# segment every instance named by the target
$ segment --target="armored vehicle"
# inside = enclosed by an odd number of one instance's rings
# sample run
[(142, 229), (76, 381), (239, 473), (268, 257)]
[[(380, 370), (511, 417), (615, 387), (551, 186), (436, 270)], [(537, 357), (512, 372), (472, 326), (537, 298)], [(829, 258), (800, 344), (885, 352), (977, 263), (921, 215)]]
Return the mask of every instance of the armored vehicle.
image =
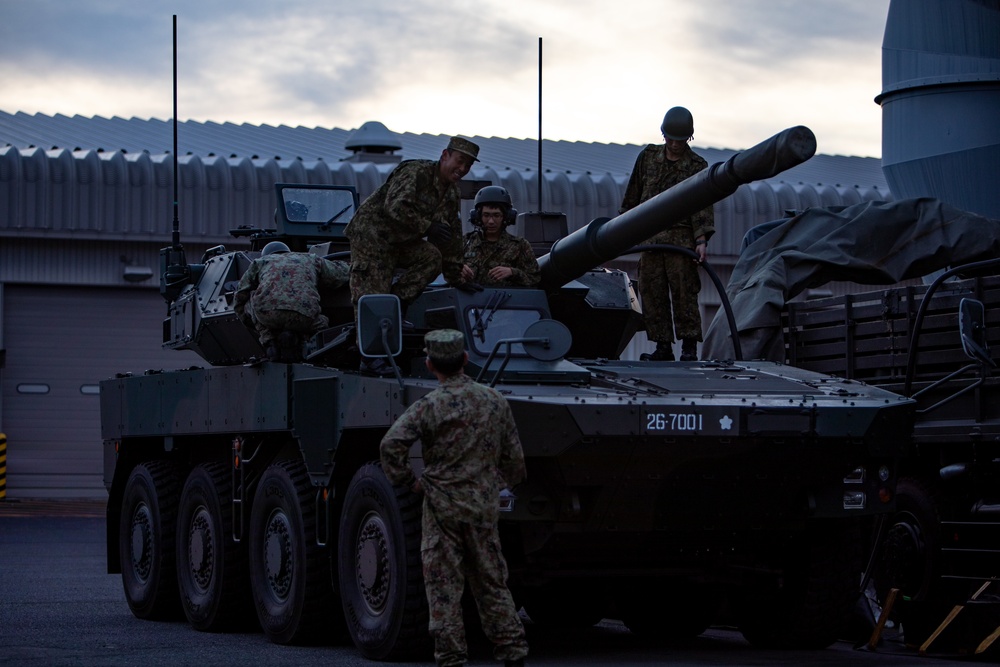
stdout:
[[(691, 362), (628, 361), (621, 354), (642, 320), (628, 275), (600, 267), (677, 220), (731, 194), (742, 183), (770, 177), (813, 156), (816, 140), (806, 127), (791, 128), (700, 173), (619, 217), (597, 220), (556, 242), (540, 260), (543, 280), (539, 288), (491, 288), (470, 292), (433, 284), (408, 308), (404, 324), (391, 296), (362, 301), (356, 323), (346, 289), (328, 296), (325, 309), (333, 324), (305, 344), (302, 363), (263, 362), (260, 346), (231, 310), (236, 283), (265, 241), (280, 239), (297, 249), (335, 255), (346, 248), (342, 231), (358, 201), (350, 189), (278, 183), (275, 230), (237, 230), (253, 239), (252, 251), (210, 250), (198, 264), (188, 264), (177, 241), (161, 253), (162, 292), (169, 303), (162, 344), (199, 352), (207, 367), (125, 373), (101, 383), (109, 572), (121, 574), (128, 605), (139, 618), (161, 618), (182, 611), (198, 630), (261, 628), (273, 642), (289, 643), (346, 632), (366, 658), (392, 660), (428, 650), (427, 619), (419, 556), (420, 499), (388, 483), (378, 464), (380, 439), (408, 405), (437, 386), (421, 363), (424, 331), (447, 327), (464, 331), (470, 360), (467, 373), (500, 389), (512, 407), (525, 451), (528, 481), (500, 494), (502, 541), (515, 597), (536, 624), (587, 625), (606, 617), (621, 618), (632, 631), (656, 637), (696, 636), (711, 624), (724, 600), (746, 638), (761, 646), (827, 647), (854, 604), (873, 518), (892, 510), (898, 459), (913, 423), (913, 400), (857, 382), (766, 361), (743, 361), (738, 352), (727, 359)], [(397, 371), (391, 378), (360, 373), (362, 356), (385, 355)]]

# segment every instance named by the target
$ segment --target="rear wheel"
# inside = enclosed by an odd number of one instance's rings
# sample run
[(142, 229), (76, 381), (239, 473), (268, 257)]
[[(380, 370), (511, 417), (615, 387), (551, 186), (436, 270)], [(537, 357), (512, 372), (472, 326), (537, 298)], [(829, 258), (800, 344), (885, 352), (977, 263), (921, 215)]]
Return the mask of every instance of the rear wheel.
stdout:
[(232, 483), (230, 470), (222, 462), (199, 465), (191, 471), (181, 493), (178, 515), (177, 550), (178, 583), (185, 615), (194, 628), (204, 631), (214, 631), (235, 628), (248, 616), (247, 610), (251, 608), (250, 602), (246, 550), (232, 538)]
[(146, 619), (175, 618), (179, 616), (178, 594), (175, 563), (175, 538), (179, 477), (174, 466), (164, 461), (151, 461), (136, 466), (130, 474), (124, 490), (119, 527), (119, 550), (124, 591), (128, 605), (136, 617)]
[(338, 566), (340, 592), (351, 638), (364, 657), (376, 660), (397, 660), (414, 657), (427, 657), (431, 648), (428, 632), (428, 614), (420, 554), (421, 526), (421, 499), (406, 489), (393, 487), (377, 464), (366, 464), (357, 471), (347, 490), (340, 522)]
[(840, 638), (859, 596), (858, 586), (862, 568), (860, 532), (854, 523), (835, 521), (813, 526), (803, 538), (806, 544), (788, 555), (780, 585), (752, 586), (740, 592), (737, 603), (741, 634), (753, 645), (762, 648), (801, 649), (819, 649), (828, 647)]
[(298, 461), (284, 461), (270, 465), (262, 476), (255, 494), (250, 523), (250, 575), (254, 604), (262, 629), (272, 642), (280, 644), (302, 643), (314, 640), (322, 629), (330, 630), (334, 600), (329, 578), (328, 551), (317, 544), (316, 517), (314, 492), (303, 464)]
[(892, 588), (899, 588), (893, 619), (901, 622), (907, 644), (921, 644), (935, 630), (950, 608), (944, 599), (936, 574), (941, 542), (941, 504), (939, 498), (926, 483), (914, 477), (903, 477), (898, 481), (896, 495), (896, 510), (881, 547), (873, 576), (878, 599), (884, 601)]

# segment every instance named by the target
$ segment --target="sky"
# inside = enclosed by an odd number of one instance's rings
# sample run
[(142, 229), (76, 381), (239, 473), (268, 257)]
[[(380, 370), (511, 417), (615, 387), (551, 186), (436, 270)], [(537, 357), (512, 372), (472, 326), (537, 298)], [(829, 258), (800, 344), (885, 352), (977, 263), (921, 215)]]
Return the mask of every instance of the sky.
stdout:
[(666, 109), (678, 105), (690, 108), (695, 120), (694, 146), (745, 149), (788, 127), (805, 124), (816, 133), (819, 154), (881, 157), (881, 109), (872, 101), (881, 91), (881, 44), (890, 0), (377, 0), (239, 0), (0, 0), (0, 111), (169, 120), (172, 115), (172, 15), (177, 15), (178, 118), (186, 120), (352, 129), (374, 119), (396, 132), (534, 139), (539, 136), (539, 38), (541, 42), (541, 135), (549, 140), (629, 144), (661, 143), (659, 127)]

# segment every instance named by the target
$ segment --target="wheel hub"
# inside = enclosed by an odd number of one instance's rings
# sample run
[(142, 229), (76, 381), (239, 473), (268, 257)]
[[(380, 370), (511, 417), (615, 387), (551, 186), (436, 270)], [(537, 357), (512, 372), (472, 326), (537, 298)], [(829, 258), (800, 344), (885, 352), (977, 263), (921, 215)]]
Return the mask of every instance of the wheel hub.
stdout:
[(188, 556), (189, 566), (194, 582), (202, 593), (208, 592), (211, 581), (214, 564), (214, 538), (210, 519), (207, 509), (202, 506), (194, 513), (189, 527)]
[(388, 599), (391, 580), (389, 564), (387, 532), (382, 518), (377, 515), (370, 515), (363, 521), (359, 534), (356, 556), (356, 575), (362, 597), (371, 612), (375, 614), (383, 612)]
[(149, 579), (152, 567), (152, 520), (150, 508), (144, 503), (139, 503), (133, 511), (131, 526), (131, 549), (132, 569), (137, 579), (144, 583)]
[(265, 530), (264, 549), (264, 569), (267, 581), (273, 594), (280, 600), (286, 600), (290, 592), (293, 576), (291, 541), (291, 529), (286, 515), (280, 511), (276, 511), (271, 514)]

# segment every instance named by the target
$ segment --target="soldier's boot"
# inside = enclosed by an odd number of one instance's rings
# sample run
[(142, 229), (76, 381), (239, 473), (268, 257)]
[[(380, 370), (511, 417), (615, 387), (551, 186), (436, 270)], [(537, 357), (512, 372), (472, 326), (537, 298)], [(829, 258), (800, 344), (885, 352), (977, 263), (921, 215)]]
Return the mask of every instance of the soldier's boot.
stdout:
[(651, 353), (644, 353), (640, 355), (640, 360), (645, 361), (674, 361), (675, 359), (671, 342), (658, 341), (656, 349)]
[(506, 667), (524, 667), (525, 663), (524, 658), (520, 658), (513, 660), (505, 660), (504, 665)]
[(684, 339), (682, 343), (682, 349), (680, 359), (682, 361), (694, 361), (698, 360), (697, 353), (697, 341), (693, 339)]

